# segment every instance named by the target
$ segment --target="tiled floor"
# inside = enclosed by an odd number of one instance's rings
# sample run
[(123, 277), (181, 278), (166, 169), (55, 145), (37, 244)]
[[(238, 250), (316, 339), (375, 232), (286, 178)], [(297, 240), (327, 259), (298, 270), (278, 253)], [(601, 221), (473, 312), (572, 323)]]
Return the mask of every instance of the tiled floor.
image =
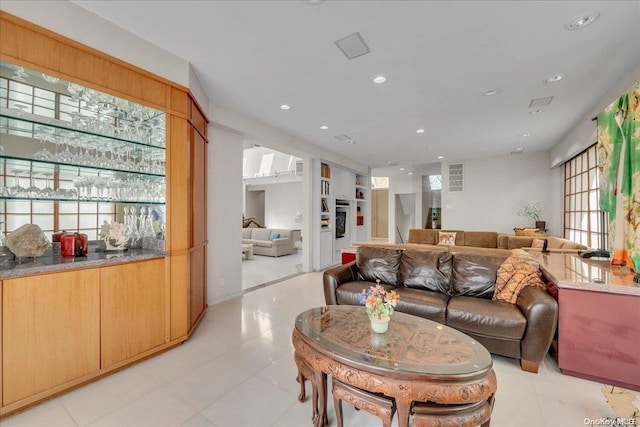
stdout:
[[(23, 426), (218, 426), (285, 426), (298, 427), (311, 425), (311, 409), (309, 401), (302, 403), (297, 402), (298, 387), (290, 337), (296, 314), (308, 308), (323, 305), (321, 273), (309, 273), (253, 291), (235, 299), (209, 308), (205, 318), (190, 340), (179, 347), (1, 421), (2, 427)], [(499, 387), (490, 426), (584, 426), (584, 420), (615, 416), (600, 392), (601, 384), (561, 375), (554, 360), (548, 356), (537, 375), (522, 372), (516, 360), (500, 357), (493, 357)], [(362, 411), (356, 412), (348, 405), (344, 405), (345, 427), (380, 426), (380, 420)], [(330, 426), (336, 426), (332, 403), (328, 406)]]
[(247, 259), (243, 254), (242, 269), (242, 289), (245, 290), (298, 274), (302, 272), (302, 251), (298, 250), (296, 253), (278, 257), (254, 255), (252, 259)]

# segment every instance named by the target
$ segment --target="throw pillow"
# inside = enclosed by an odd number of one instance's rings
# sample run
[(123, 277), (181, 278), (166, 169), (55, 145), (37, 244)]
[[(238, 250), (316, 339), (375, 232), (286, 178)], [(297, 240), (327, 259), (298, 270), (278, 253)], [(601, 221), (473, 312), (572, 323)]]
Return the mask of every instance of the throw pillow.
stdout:
[(455, 246), (456, 234), (458, 233), (454, 232), (439, 232), (438, 236), (438, 245), (444, 245)]
[(532, 242), (531, 248), (536, 249), (543, 249), (544, 247), (545, 239), (542, 239), (534, 238)]
[(515, 304), (521, 291), (526, 286), (532, 286), (547, 289), (541, 279), (539, 270), (527, 263), (517, 259), (516, 257), (508, 257), (498, 269), (497, 274), (496, 285), (493, 300), (507, 302), (511, 304)]
[(271, 240), (274, 240), (280, 238), (280, 233), (273, 233), (271, 236)]

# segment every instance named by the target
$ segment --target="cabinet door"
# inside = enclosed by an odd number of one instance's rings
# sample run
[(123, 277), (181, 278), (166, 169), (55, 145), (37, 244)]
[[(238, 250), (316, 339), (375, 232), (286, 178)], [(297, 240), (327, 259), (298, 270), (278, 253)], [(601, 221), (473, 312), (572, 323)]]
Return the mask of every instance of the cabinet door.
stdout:
[(101, 338), (102, 344), (101, 353), (103, 369), (128, 359), (164, 343), (167, 336), (167, 306), (165, 278), (165, 259), (159, 259), (148, 261), (119, 265), (100, 269), (101, 300)]
[(190, 288), (189, 295), (190, 299), (189, 304), (189, 328), (193, 327), (205, 308), (206, 304), (206, 284), (205, 280), (206, 274), (206, 246), (201, 246), (201, 247), (194, 249), (189, 258), (190, 260)]
[(100, 370), (100, 299), (99, 276), (97, 269), (76, 271), (4, 280), (3, 285), (2, 333), (3, 349), (2, 367), (3, 373), (3, 406)]

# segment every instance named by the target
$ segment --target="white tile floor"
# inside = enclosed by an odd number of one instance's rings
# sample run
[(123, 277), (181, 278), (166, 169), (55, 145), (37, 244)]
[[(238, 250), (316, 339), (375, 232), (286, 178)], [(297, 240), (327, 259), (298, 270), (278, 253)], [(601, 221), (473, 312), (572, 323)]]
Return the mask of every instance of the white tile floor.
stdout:
[(242, 289), (247, 290), (261, 285), (293, 276), (302, 272), (302, 251), (299, 250), (295, 253), (278, 257), (254, 255), (252, 259), (247, 259), (243, 254), (242, 269)]
[[(189, 341), (174, 349), (1, 421), (2, 427), (25, 426), (218, 426), (285, 426), (298, 427), (311, 425), (311, 409), (309, 401), (302, 403), (297, 402), (298, 387), (290, 337), (296, 314), (308, 308), (324, 305), (320, 273), (309, 273), (253, 291), (235, 299), (209, 308), (203, 321)], [(561, 375), (553, 359), (548, 356), (537, 375), (522, 372), (516, 360), (500, 357), (493, 357), (499, 387), (490, 426), (583, 426), (585, 418), (614, 417), (613, 413), (600, 392), (601, 384)], [(356, 412), (348, 405), (344, 405), (345, 427), (380, 426), (380, 420), (362, 411)], [(336, 425), (331, 402), (328, 407), (330, 426)]]

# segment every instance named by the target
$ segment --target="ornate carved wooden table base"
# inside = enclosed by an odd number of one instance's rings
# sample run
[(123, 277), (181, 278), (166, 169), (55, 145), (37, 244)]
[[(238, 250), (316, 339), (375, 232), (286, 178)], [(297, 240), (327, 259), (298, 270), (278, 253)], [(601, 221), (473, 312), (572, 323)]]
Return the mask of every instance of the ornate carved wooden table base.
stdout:
[(314, 426), (320, 427), (326, 424), (326, 375), (330, 375), (341, 382), (372, 393), (379, 393), (395, 399), (397, 410), (399, 427), (408, 427), (412, 402), (427, 402), (431, 405), (420, 414), (416, 411), (413, 420), (429, 426), (429, 419), (446, 419), (461, 415), (470, 422), (474, 420), (481, 424), (488, 423), (487, 409), (490, 417), (493, 396), (497, 388), (490, 355), (487, 350), (468, 336), (438, 323), (401, 313), (395, 313), (387, 333), (377, 334), (371, 332), (368, 319), (363, 307), (347, 306), (329, 306), (306, 311), (298, 316), (292, 337), (296, 361), (300, 359), (312, 369), (318, 396), (318, 413), (314, 415)]

